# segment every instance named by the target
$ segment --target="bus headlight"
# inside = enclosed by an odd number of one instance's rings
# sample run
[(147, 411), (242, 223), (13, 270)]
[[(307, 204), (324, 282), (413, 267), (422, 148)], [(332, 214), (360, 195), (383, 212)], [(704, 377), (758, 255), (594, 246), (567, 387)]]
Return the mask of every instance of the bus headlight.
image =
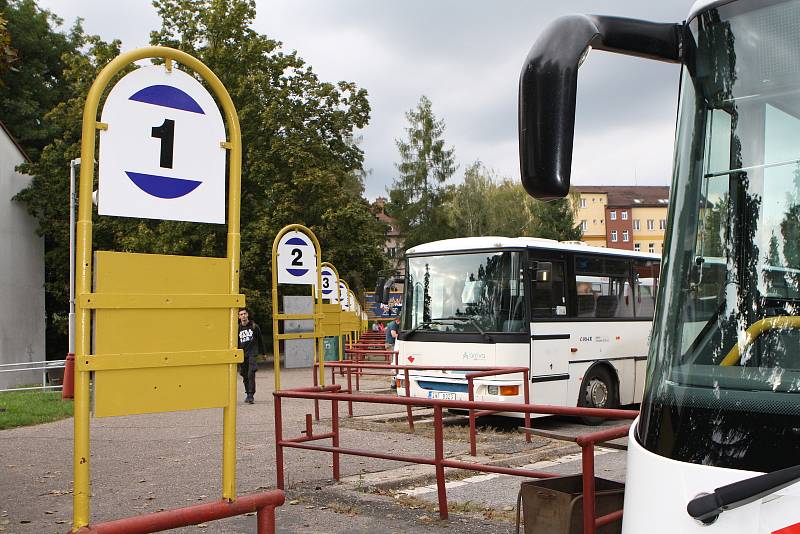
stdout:
[(518, 395), (519, 391), (519, 385), (493, 386), (491, 385), (487, 387), (487, 392), (489, 395), (510, 396), (514, 396)]

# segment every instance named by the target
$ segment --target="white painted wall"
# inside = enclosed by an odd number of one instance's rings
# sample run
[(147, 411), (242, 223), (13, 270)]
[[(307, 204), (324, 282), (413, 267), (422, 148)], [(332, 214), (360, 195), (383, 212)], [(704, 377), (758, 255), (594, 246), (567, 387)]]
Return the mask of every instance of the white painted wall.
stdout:
[[(31, 178), (15, 171), (16, 166), (24, 162), (24, 157), (4, 129), (0, 128), (0, 364), (30, 361), (41, 361), (45, 359), (44, 249), (43, 239), (36, 234), (37, 223), (27, 212), (23, 205), (11, 199), (30, 182)], [(13, 385), (37, 382), (41, 380), (41, 373), (0, 373), (0, 389)]]

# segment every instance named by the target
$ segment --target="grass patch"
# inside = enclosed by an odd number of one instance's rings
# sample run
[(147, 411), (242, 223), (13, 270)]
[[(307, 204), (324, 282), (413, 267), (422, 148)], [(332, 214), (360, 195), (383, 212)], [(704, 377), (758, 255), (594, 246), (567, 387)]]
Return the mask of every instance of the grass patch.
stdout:
[(0, 430), (49, 422), (73, 416), (73, 401), (61, 401), (61, 391), (11, 391), (0, 393)]

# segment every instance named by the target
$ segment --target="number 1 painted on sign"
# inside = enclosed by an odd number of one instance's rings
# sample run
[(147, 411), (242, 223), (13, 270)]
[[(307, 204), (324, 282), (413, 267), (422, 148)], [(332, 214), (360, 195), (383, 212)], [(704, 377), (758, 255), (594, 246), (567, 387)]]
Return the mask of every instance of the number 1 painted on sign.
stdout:
[(160, 167), (165, 168), (173, 168), (174, 137), (174, 129), (175, 121), (171, 119), (164, 119), (164, 122), (159, 126), (151, 128), (151, 137), (161, 139), (160, 156)]

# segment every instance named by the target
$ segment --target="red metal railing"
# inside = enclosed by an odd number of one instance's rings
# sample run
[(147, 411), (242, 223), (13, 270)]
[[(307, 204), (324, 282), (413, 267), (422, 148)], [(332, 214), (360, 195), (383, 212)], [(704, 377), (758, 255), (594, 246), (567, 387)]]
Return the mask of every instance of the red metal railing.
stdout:
[[(395, 377), (398, 371), (402, 371), (404, 375), (404, 389), (406, 398), (410, 398), (410, 371), (457, 371), (466, 372), (468, 400), (475, 401), (474, 379), (518, 373), (522, 374), (523, 402), (528, 405), (530, 401), (529, 384), (529, 369), (525, 367), (452, 366), (440, 366), (400, 365), (367, 363), (355, 361), (329, 362), (326, 366), (331, 368), (331, 384), (336, 384), (336, 369), (340, 369), (340, 374), (346, 370), (347, 382), (347, 392), (352, 394), (354, 390), (352, 377), (355, 373), (355, 391), (360, 391), (359, 375), (366, 375)], [(499, 412), (490, 410), (471, 410), (469, 412), (469, 426), (470, 452), (472, 456), (477, 456), (477, 440), (476, 421), (477, 417), (494, 414)], [(410, 430), (414, 432), (414, 423), (411, 406), (406, 406), (407, 420)], [(376, 370), (390, 370), (391, 374), (363, 372), (365, 368)], [(524, 413), (525, 427), (530, 427), (530, 413)], [(348, 416), (353, 417), (353, 403), (348, 400)], [(319, 414), (318, 401), (315, 401), (315, 418), (319, 421)], [(316, 381), (316, 372), (312, 368), (312, 374), (314, 378), (314, 385), (318, 385)], [(526, 433), (525, 438), (529, 443), (531, 438), (530, 434)], [(511, 410), (501, 410), (506, 413)]]
[(272, 534), (276, 533), (275, 514), (275, 507), (282, 505), (286, 497), (281, 489), (238, 497), (234, 502), (219, 501), (132, 517), (92, 525), (79, 529), (77, 534), (141, 534), (152, 533), (206, 522), (248, 513), (257, 512), (257, 534)]
[[(440, 516), (443, 520), (448, 518), (448, 508), (445, 481), (445, 468), (453, 468), (536, 478), (551, 478), (559, 475), (542, 471), (482, 464), (444, 458), (443, 421), (443, 409), (461, 409), (494, 412), (517, 412), (530, 414), (559, 415), (633, 420), (638, 412), (615, 409), (601, 409), (474, 401), (460, 401), (343, 393), (340, 385), (330, 385), (324, 388), (306, 388), (274, 392), (276, 451), (276, 465), (277, 487), (284, 489), (284, 448), (295, 448), (332, 453), (333, 479), (340, 480), (339, 455), (344, 454), (435, 466)], [(401, 455), (369, 450), (345, 448), (339, 445), (339, 423), (338, 406), (341, 401), (351, 402), (404, 405), (408, 407), (425, 407), (434, 409), (434, 457)], [(629, 429), (628, 425), (576, 437), (575, 441), (582, 449), (583, 483), (584, 497), (583, 516), (584, 534), (595, 534), (598, 527), (622, 519), (622, 510), (600, 517), (595, 517), (594, 466), (594, 445), (600, 442), (626, 436)], [(306, 416), (306, 431), (302, 437), (283, 439), (282, 404), (283, 399), (306, 399), (331, 401), (331, 432), (314, 435), (310, 416)], [(324, 439), (332, 439), (331, 446), (312, 443)]]

